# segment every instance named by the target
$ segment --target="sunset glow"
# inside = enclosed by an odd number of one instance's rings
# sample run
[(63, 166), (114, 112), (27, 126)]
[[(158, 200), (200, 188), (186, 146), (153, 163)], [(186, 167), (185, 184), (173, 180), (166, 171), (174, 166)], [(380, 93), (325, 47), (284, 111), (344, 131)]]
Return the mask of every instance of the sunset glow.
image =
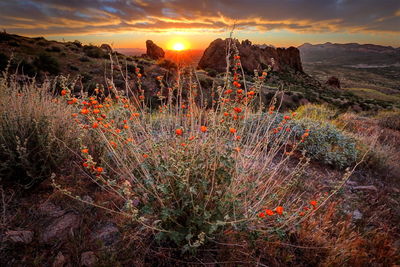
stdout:
[(172, 50), (179, 51), (185, 50), (185, 45), (181, 43), (175, 43), (172, 48), (174, 49)]

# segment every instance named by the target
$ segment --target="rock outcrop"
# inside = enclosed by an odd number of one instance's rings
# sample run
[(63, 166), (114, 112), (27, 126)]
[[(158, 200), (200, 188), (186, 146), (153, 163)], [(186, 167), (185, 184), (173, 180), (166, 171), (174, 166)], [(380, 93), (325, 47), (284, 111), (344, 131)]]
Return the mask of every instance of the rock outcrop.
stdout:
[(103, 44), (99, 47), (102, 49), (106, 52), (108, 52), (108, 53), (113, 51), (110, 45), (108, 44)]
[(340, 89), (341, 88), (340, 81), (337, 77), (333, 76), (331, 76), (326, 82), (327, 85)]
[[(248, 40), (242, 41), (241, 44), (238, 40), (234, 40), (235, 44), (239, 51), (243, 68), (246, 73), (253, 73), (255, 69), (261, 71), (271, 65), (274, 71), (284, 71), (289, 69), (300, 72), (303, 72), (300, 56), (300, 53), (298, 49), (294, 47), (285, 48), (261, 47), (254, 45)], [(218, 39), (213, 41), (205, 51), (197, 66), (201, 69), (213, 69), (219, 72), (224, 72), (226, 69), (226, 57), (229, 39), (224, 40)]]
[(165, 53), (163, 49), (155, 44), (153, 41), (149, 40), (147, 40), (146, 43), (146, 50), (147, 48), (146, 55), (150, 58), (156, 60), (160, 59), (165, 57)]

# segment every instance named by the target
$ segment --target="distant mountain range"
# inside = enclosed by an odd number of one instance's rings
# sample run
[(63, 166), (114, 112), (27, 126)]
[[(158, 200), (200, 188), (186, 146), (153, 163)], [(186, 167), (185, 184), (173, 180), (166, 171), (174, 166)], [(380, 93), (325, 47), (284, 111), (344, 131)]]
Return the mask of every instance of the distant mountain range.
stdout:
[(333, 65), (350, 65), (355, 67), (361, 63), (364, 67), (371, 65), (379, 66), (380, 65), (395, 65), (400, 64), (400, 48), (394, 48), (390, 46), (385, 46), (369, 44), (361, 44), (355, 43), (341, 44), (326, 42), (328, 43), (314, 45), (306, 43), (298, 47), (300, 51), (302, 62), (306, 64), (309, 63), (317, 63)]

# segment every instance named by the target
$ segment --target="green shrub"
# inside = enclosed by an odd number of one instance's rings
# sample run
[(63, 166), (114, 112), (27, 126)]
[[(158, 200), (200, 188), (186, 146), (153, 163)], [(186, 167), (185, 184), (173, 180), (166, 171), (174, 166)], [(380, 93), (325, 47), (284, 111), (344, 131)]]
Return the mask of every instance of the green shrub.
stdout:
[[(301, 139), (304, 132), (309, 131), (309, 135), (304, 141), (299, 144), (299, 149), (305, 152), (307, 157), (311, 159), (340, 169), (348, 167), (356, 162), (358, 155), (358, 151), (356, 145), (356, 141), (352, 138), (346, 135), (334, 125), (328, 122), (317, 121), (306, 118), (302, 119), (287, 120), (285, 127), (289, 128), (292, 137), (298, 140)], [(273, 122), (271, 126), (265, 124), (264, 131), (269, 128), (276, 129), (281, 125), (279, 125), (284, 119), (285, 114), (277, 113), (270, 115), (263, 115), (273, 119)], [(280, 132), (279, 133), (271, 136), (271, 140), (280, 140), (280, 136), (284, 133)], [(250, 133), (254, 130), (249, 126), (252, 120), (257, 121), (257, 118), (251, 118), (247, 127)]]
[(35, 59), (33, 63), (36, 67), (38, 70), (48, 72), (53, 75), (55, 75), (59, 74), (60, 70), (59, 62), (53, 57), (45, 53), (42, 53)]
[(307, 119), (293, 120), (290, 124), (294, 133), (299, 137), (306, 129), (310, 130), (309, 136), (300, 146), (301, 149), (305, 150), (307, 155), (312, 159), (342, 169), (351, 166), (356, 162), (358, 155), (358, 151), (356, 147), (356, 141), (352, 138), (346, 135), (334, 125), (329, 123), (323, 123)]
[(76, 138), (74, 126), (68, 118), (71, 118), (71, 111), (68, 106), (58, 104), (53, 101), (53, 97), (49, 93), (49, 86), (44, 86), (40, 88), (30, 84), (26, 84), (22, 87), (17, 86), (16, 83), (8, 84), (3, 81), (0, 85), (1, 94), (0, 99), (0, 174), (2, 182), (14, 183), (18, 183), (28, 187), (45, 179), (53, 172), (57, 170), (71, 154), (64, 144), (65, 143), (72, 148), (75, 148)]
[(327, 105), (309, 104), (308, 105), (304, 105), (299, 107), (296, 111), (297, 115), (295, 115), (299, 118), (307, 118), (316, 121), (325, 121), (333, 119), (336, 115), (337, 111), (332, 108), (328, 107)]

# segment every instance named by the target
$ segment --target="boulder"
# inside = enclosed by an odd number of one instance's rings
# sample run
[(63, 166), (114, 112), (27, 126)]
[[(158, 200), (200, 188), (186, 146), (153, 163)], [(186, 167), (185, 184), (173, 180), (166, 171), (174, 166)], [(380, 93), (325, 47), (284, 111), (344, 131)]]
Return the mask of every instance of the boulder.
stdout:
[(218, 39), (213, 41), (205, 51), (197, 66), (201, 69), (212, 69), (220, 73), (226, 71), (226, 58), (229, 42), (234, 42), (239, 52), (242, 66), (245, 72), (251, 74), (256, 70), (262, 71), (268, 67), (268, 65), (272, 66), (274, 71), (283, 72), (289, 69), (299, 72), (303, 72), (300, 56), (300, 52), (297, 48), (293, 47), (286, 48), (262, 47), (253, 44), (248, 40), (242, 41), (242, 43), (235, 39)]
[(66, 238), (70, 232), (78, 228), (80, 220), (80, 217), (72, 212), (69, 212), (60, 217), (59, 217), (54, 220), (45, 228), (40, 236), (39, 242), (44, 243), (49, 243), (55, 240), (62, 240)]
[(333, 76), (331, 76), (326, 82), (326, 84), (332, 87), (338, 88), (339, 89), (341, 88), (340, 81), (337, 77)]
[(156, 45), (153, 41), (149, 40), (147, 40), (146, 43), (146, 50), (147, 48), (146, 55), (150, 58), (156, 60), (160, 59), (165, 57), (165, 53), (162, 48)]

